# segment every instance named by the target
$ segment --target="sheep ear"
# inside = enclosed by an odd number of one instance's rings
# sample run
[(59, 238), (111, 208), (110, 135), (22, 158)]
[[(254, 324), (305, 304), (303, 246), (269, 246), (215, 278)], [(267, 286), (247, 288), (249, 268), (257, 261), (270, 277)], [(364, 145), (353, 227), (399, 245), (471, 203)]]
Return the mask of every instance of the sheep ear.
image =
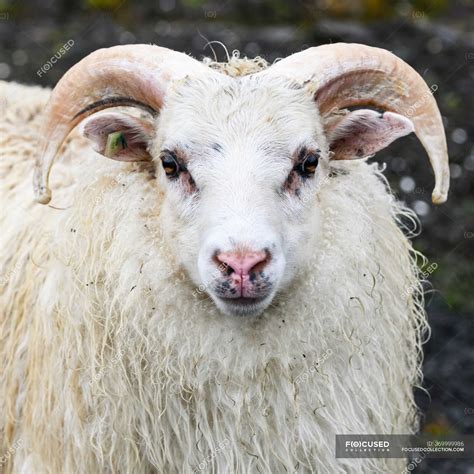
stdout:
[(136, 161), (148, 161), (152, 159), (148, 151), (148, 146), (153, 134), (153, 124), (145, 119), (136, 117), (123, 113), (105, 113), (93, 116), (86, 122), (83, 128), (83, 134), (92, 142), (94, 150), (106, 157), (119, 161), (133, 162)]
[(378, 112), (366, 109), (361, 109), (346, 114), (327, 131), (330, 145), (330, 149), (333, 153), (332, 159), (337, 160), (347, 160), (363, 158), (374, 154), (380, 150), (386, 147), (398, 138), (406, 135), (414, 131), (414, 127), (411, 120), (399, 114), (390, 112)]

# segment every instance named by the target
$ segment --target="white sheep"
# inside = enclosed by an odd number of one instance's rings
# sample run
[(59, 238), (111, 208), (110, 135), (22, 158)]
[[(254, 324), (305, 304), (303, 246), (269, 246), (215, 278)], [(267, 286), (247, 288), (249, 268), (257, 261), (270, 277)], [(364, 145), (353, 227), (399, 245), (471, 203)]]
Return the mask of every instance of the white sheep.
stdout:
[[(401, 228), (400, 218), (413, 215), (395, 200), (377, 166), (363, 159), (414, 130), (428, 152), (436, 179), (434, 202), (446, 200), (449, 179), (445, 138), (440, 115), (430, 89), (412, 68), (387, 51), (360, 45), (338, 44), (307, 49), (267, 67), (264, 62), (233, 59), (227, 64), (203, 63), (164, 48), (145, 45), (122, 46), (96, 51), (72, 68), (52, 91), (1, 82), (0, 157), (1, 236), (0, 353), (0, 466), (6, 473), (177, 472), (402, 472), (405, 459), (335, 459), (335, 434), (408, 434), (419, 429), (412, 388), (421, 382), (421, 343), (427, 328), (415, 253)], [(50, 181), (54, 194), (50, 206), (35, 205), (30, 189), (34, 158), (36, 200), (50, 202), (49, 169), (58, 156)], [(347, 111), (350, 106), (373, 106), (386, 113), (365, 109)], [(83, 136), (71, 129), (83, 122)], [(94, 112), (118, 105), (116, 112)], [(122, 106), (143, 109), (136, 114)]]

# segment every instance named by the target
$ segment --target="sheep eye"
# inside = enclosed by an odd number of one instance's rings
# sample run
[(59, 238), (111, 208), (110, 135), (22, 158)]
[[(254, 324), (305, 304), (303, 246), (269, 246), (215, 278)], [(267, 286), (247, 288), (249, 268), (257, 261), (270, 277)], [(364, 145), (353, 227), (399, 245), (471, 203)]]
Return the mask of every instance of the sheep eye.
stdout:
[(173, 153), (169, 152), (164, 152), (161, 156), (161, 160), (163, 168), (167, 177), (171, 179), (176, 178), (180, 171), (180, 167)]
[(315, 153), (309, 153), (305, 154), (302, 160), (296, 165), (295, 169), (301, 176), (306, 177), (310, 177), (314, 175), (319, 162), (319, 153), (318, 151)]

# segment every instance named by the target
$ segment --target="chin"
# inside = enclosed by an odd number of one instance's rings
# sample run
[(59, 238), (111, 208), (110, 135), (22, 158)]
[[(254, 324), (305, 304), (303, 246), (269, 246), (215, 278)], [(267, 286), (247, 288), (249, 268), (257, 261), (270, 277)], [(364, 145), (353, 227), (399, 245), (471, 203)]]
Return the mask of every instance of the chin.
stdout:
[(273, 298), (273, 294), (267, 296), (262, 298), (223, 298), (210, 294), (217, 307), (224, 315), (251, 318), (255, 318), (261, 315), (265, 309), (269, 306)]

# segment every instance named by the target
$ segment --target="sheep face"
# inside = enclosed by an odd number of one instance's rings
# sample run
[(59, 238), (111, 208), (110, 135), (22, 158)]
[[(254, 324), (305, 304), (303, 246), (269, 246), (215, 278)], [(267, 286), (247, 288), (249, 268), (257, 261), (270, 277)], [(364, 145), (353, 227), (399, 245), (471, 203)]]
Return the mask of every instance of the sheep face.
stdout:
[(314, 211), (316, 191), (328, 172), (328, 153), (317, 110), (310, 94), (303, 88), (284, 80), (262, 81), (252, 76), (234, 79), (223, 76), (220, 81), (185, 81), (171, 93), (160, 116), (151, 150), (165, 194), (164, 215), (166, 231), (170, 233), (176, 254), (196, 285), (206, 290), (222, 312), (235, 315), (258, 315), (268, 306), (277, 292), (291, 281), (300, 266), (317, 231), (317, 215)]
[[(248, 67), (248, 62), (228, 64), (216, 71), (182, 53), (151, 45), (130, 45), (98, 50), (85, 58), (68, 72), (56, 86), (48, 103), (42, 143), (42, 153), (35, 163), (34, 186), (36, 200), (45, 205), (52, 198), (47, 179), (54, 160), (70, 131), (88, 117), (106, 108), (129, 106), (144, 110), (151, 115), (148, 119), (120, 112), (91, 118), (84, 131), (100, 154), (121, 161), (152, 161), (156, 166), (164, 193), (163, 227), (175, 248), (175, 254), (196, 284), (205, 287), (220, 309), (227, 313), (253, 315), (262, 312), (278, 291), (292, 280), (308, 254), (310, 245), (318, 236), (318, 206), (316, 200), (329, 172), (329, 159), (348, 160), (370, 156), (400, 137), (415, 131), (428, 153), (436, 179), (432, 198), (435, 203), (445, 202), (449, 186), (449, 166), (442, 120), (431, 91), (417, 72), (388, 51), (362, 45), (341, 43), (313, 48), (294, 54), (259, 72)], [(374, 106), (377, 110), (349, 110), (353, 106)], [(225, 76), (224, 71), (238, 77)]]

